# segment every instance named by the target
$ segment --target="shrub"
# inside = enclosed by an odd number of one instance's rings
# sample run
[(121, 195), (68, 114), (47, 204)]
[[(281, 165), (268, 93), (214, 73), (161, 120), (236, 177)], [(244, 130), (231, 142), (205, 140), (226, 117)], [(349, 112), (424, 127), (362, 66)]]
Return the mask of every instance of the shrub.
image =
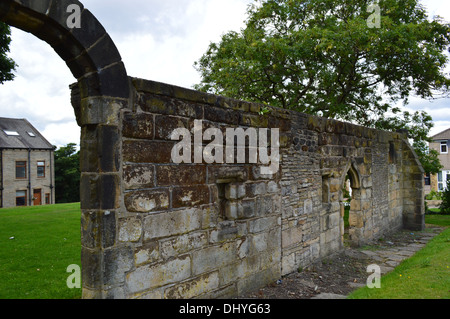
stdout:
[(442, 194), (442, 202), (439, 208), (442, 214), (450, 214), (450, 179), (448, 180), (447, 181), (447, 186), (443, 193)]
[(428, 194), (426, 195), (425, 199), (428, 200), (441, 200), (443, 195), (442, 194), (444, 193), (440, 192), (438, 192), (433, 190)]

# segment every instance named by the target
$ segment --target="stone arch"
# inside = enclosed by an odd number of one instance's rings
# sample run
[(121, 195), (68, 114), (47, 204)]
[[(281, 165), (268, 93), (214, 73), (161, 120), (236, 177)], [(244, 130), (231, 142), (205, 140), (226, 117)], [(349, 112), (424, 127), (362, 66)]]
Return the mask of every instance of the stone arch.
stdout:
[[(345, 168), (343, 172), (342, 181), (342, 186), (345, 187), (347, 175), (350, 181), (351, 193), (351, 197), (350, 206), (348, 214), (348, 227), (342, 227), (341, 230), (342, 236), (347, 238), (345, 240), (351, 245), (356, 246), (359, 244), (359, 240), (356, 236), (356, 229), (361, 228), (360, 221), (362, 220), (361, 203), (361, 178), (357, 168), (354, 161), (351, 161)], [(341, 215), (344, 219), (343, 218), (343, 223), (345, 223), (344, 213), (345, 209), (341, 197)]]
[[(115, 244), (115, 230), (117, 222), (117, 211), (120, 207), (120, 169), (121, 165), (120, 146), (120, 111), (129, 106), (130, 89), (128, 76), (120, 55), (115, 45), (101, 24), (78, 0), (1, 0), (0, 5), (0, 21), (30, 33), (49, 44), (66, 63), (77, 81), (72, 87), (72, 103), (78, 124), (81, 128), (81, 177), (82, 249), (81, 258), (82, 268), (83, 298), (102, 297), (102, 288), (98, 284), (99, 278), (108, 277), (108, 271), (104, 269), (103, 262), (105, 250)], [(68, 21), (74, 12), (71, 8), (79, 9), (79, 21), (81, 25), (70, 27)]]
[[(74, 76), (79, 81), (81, 98), (100, 96), (105, 96), (128, 99), (129, 95), (128, 80), (126, 71), (117, 48), (105, 30), (95, 17), (77, 0), (64, 0), (56, 1), (44, 0), (40, 1), (26, 0), (5, 0), (0, 2), (0, 20), (10, 25), (32, 34), (49, 44), (66, 63)], [(76, 5), (80, 10), (81, 28), (70, 28), (67, 22), (73, 12), (67, 9), (71, 5)]]
[(354, 189), (359, 189), (361, 186), (360, 175), (355, 167), (354, 163), (351, 163), (347, 169), (348, 170), (346, 170), (350, 180), (351, 186)]

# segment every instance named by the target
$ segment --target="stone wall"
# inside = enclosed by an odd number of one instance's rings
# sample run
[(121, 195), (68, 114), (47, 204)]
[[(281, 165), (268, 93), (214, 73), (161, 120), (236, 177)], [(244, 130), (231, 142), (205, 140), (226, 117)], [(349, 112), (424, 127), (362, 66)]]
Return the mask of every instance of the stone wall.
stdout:
[[(344, 202), (342, 189), (347, 175), (350, 180), (352, 191), (348, 235), (349, 245), (361, 245), (404, 226), (415, 230), (423, 227), (422, 169), (403, 134), (385, 132), (271, 107), (269, 113), (261, 116), (262, 105), (215, 96), (156, 82), (130, 78), (133, 93), (131, 107), (120, 109), (119, 136), (115, 142), (121, 176), (118, 209), (104, 212), (83, 211), (82, 238), (85, 248), (100, 246), (102, 250), (99, 260), (87, 252), (82, 260), (91, 267), (83, 268), (84, 296), (110, 298), (212, 298), (237, 296), (270, 283), (315, 261), (344, 248)], [(262, 164), (251, 164), (248, 160), (241, 164), (194, 162), (194, 144), (189, 163), (173, 163), (172, 151), (179, 140), (171, 139), (173, 130), (185, 128), (194, 135), (196, 121), (201, 120), (202, 132), (209, 128), (217, 128), (223, 133), (228, 128), (260, 128), (279, 129), (280, 169), (271, 175), (261, 175)], [(82, 187), (82, 198), (90, 198), (92, 189)], [(204, 148), (210, 142), (203, 139)], [(75, 98), (78, 91), (73, 87)]]

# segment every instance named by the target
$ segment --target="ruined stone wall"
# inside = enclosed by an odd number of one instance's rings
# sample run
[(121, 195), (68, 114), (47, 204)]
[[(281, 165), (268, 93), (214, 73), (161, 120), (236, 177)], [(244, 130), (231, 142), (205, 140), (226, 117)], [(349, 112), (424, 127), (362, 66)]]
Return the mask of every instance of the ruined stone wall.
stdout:
[[(77, 120), (81, 128), (81, 250), (83, 298), (212, 298), (236, 296), (269, 283), (301, 267), (341, 249), (347, 232), (349, 244), (360, 245), (401, 227), (415, 230), (424, 228), (423, 171), (405, 136), (399, 133), (389, 133), (279, 109), (270, 109), (270, 114), (260, 115), (261, 105), (219, 97), (150, 81), (129, 78), (114, 43), (96, 18), (78, 0), (31, 1), (1, 0), (0, 5), (0, 20), (36, 36), (51, 45), (68, 66), (77, 81), (72, 87), (72, 102)], [(170, 153), (177, 142), (171, 139), (172, 130), (182, 127), (196, 131), (196, 121), (201, 120), (205, 129), (214, 127), (224, 130), (235, 127), (279, 130), (280, 158), (279, 169), (272, 175), (261, 175), (261, 165), (245, 162), (238, 164), (219, 164), (210, 162), (175, 164)], [(352, 191), (349, 218), (349, 230), (345, 229), (343, 221), (344, 208), (342, 187), (348, 174)], [(80, 26), (75, 28), (67, 22), (71, 15), (69, 4), (78, 9)]]
[[(94, 266), (83, 271), (84, 295), (107, 298), (213, 298), (237, 296), (270, 283), (289, 273), (342, 249), (344, 244), (344, 206), (342, 189), (347, 175), (350, 179), (352, 188), (348, 235), (349, 245), (360, 245), (404, 226), (413, 228), (423, 223), (423, 212), (422, 185), (419, 180), (420, 166), (403, 134), (385, 132), (271, 107), (269, 113), (260, 116), (262, 105), (215, 96), (156, 82), (130, 78), (133, 93), (129, 108), (120, 109), (120, 118), (118, 163), (122, 163), (118, 209), (100, 215), (83, 210), (83, 242), (100, 241), (103, 248), (100, 260), (90, 260), (90, 254), (85, 257), (85, 263), (98, 264), (99, 273)], [(173, 140), (171, 134), (178, 128), (186, 128), (194, 134), (196, 120), (202, 120), (202, 132), (214, 126), (224, 132), (230, 127), (279, 129), (280, 169), (272, 175), (261, 175), (261, 164), (242, 163), (238, 164), (198, 163), (173, 163), (172, 150), (179, 141)], [(95, 225), (101, 229), (98, 237), (91, 238), (92, 229)]]

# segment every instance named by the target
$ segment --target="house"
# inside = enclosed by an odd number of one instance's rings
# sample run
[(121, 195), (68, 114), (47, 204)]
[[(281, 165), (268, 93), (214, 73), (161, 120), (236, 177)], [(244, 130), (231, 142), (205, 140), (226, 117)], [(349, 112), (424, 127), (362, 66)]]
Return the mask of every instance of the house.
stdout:
[(54, 147), (25, 119), (18, 119), (4, 118), (0, 117), (0, 208), (20, 206), (30, 206), (50, 204), (54, 204), (55, 200), (54, 177)]
[(429, 148), (435, 150), (439, 153), (438, 157), (444, 168), (436, 175), (430, 175), (430, 186), (431, 190), (438, 191), (442, 191), (446, 188), (447, 180), (450, 180), (450, 154), (449, 150), (450, 144), (450, 129), (448, 129), (433, 136), (432, 137), (432, 141), (429, 145)]

